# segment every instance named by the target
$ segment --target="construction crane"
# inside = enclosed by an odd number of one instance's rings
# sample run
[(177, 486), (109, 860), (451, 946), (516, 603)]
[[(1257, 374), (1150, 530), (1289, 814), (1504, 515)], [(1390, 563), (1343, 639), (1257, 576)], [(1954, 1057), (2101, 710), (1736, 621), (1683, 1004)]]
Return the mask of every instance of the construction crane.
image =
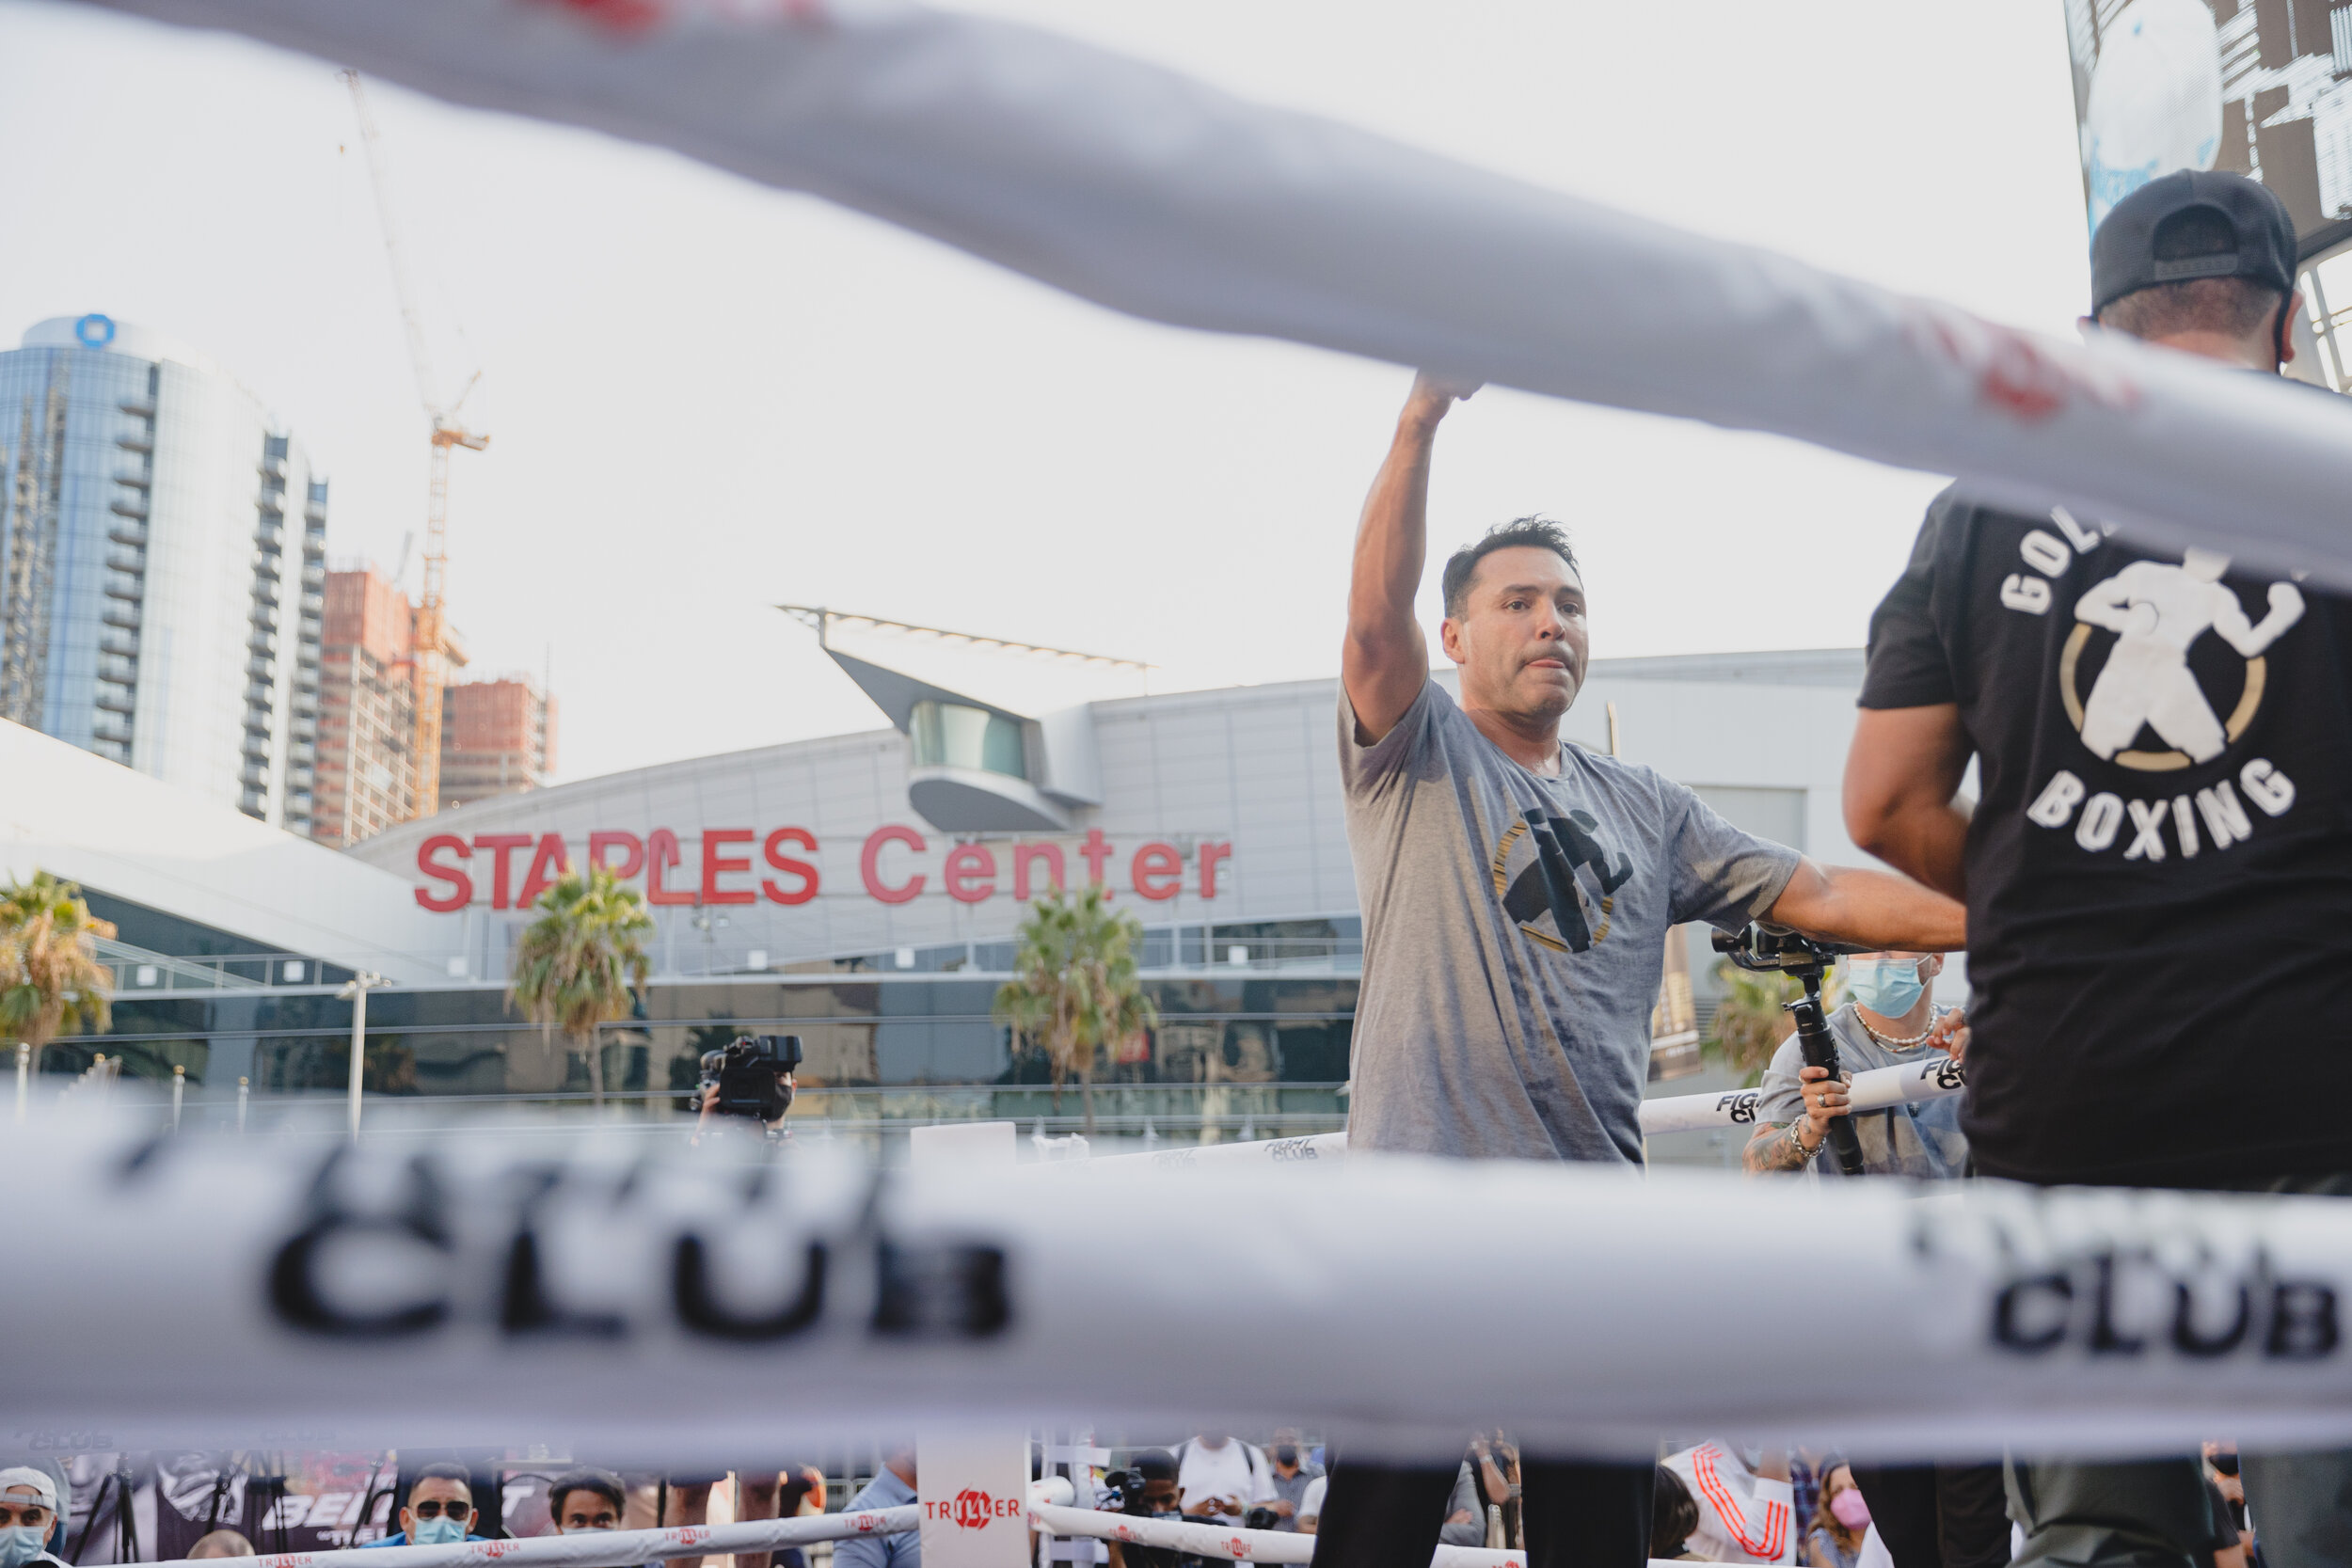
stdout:
[(447, 504), (451, 449), (485, 450), (489, 436), (467, 429), (457, 416), (480, 375), (477, 372), (452, 404), (440, 403), (426, 341), (400, 245), (382, 162), (380, 135), (356, 70), (342, 71), (355, 107), (373, 196), (420, 396), (430, 425), (430, 470), (421, 586), (413, 636), (414, 754), (416, 816), (426, 816), (437, 812), (443, 698), (453, 649), (446, 613)]

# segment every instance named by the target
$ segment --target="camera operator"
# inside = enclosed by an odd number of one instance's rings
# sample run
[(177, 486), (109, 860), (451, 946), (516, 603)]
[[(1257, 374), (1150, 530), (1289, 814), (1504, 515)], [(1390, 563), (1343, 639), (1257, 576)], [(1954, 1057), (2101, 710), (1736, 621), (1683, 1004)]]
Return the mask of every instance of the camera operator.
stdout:
[[(1177, 1460), (1167, 1449), (1149, 1449), (1134, 1453), (1128, 1470), (1104, 1477), (1112, 1489), (1102, 1506), (1136, 1517), (1173, 1520), (1183, 1517)], [(1108, 1568), (1178, 1568), (1191, 1560), (1172, 1548), (1107, 1541)]]
[(779, 1137), (796, 1092), (795, 1069), (804, 1058), (799, 1036), (739, 1036), (724, 1047), (703, 1053), (700, 1063), (699, 1103), (696, 1142), (732, 1122), (749, 1121), (757, 1124), (771, 1140)]
[[(1763, 1075), (1755, 1132), (1742, 1156), (1751, 1176), (1815, 1170), (1843, 1176), (1836, 1161), (1820, 1159), (1833, 1120), (1852, 1118), (1867, 1174), (1956, 1180), (1967, 1172), (1967, 1143), (1959, 1127), (1960, 1098), (1952, 1097), (1854, 1115), (1847, 1087), (1853, 1071), (1915, 1064), (1940, 1052), (1963, 1053), (1968, 1036), (1964, 1013), (1936, 1007), (1931, 990), (1944, 965), (1941, 955), (1883, 951), (1848, 958), (1848, 1000), (1826, 1019), (1846, 1072), (1833, 1083), (1825, 1068), (1804, 1065), (1796, 1034), (1782, 1042)], [(1849, 1467), (1897, 1568), (1995, 1568), (2008, 1561), (2010, 1537), (1999, 1465), (1892, 1465), (1855, 1463)], [(1835, 1281), (1835, 1255), (1823, 1259), (1827, 1277)]]
[[(2352, 1190), (2352, 1058), (2339, 1016), (2352, 927), (2352, 603), (2205, 550), (2144, 551), (2061, 511), (2021, 516), (1945, 493), (1931, 505), (1907, 568), (1876, 610), (1843, 804), (1855, 843), (1969, 904), (1971, 1016), (1966, 1134), (1981, 1172), (2030, 1182), (2345, 1193)], [(2277, 196), (2234, 173), (2182, 171), (2149, 182), (2116, 204), (2092, 238), (2092, 315), (2084, 323), (2266, 377), (2292, 357), (2288, 328), (2299, 309), (2296, 226)], [(2027, 1533), (2021, 1560), (2100, 1564), (2201, 1552), (2213, 1522), (2196, 1459), (2127, 1465), (2014, 1463), (2010, 1509)], [(2274, 1563), (2352, 1562), (2352, 1451), (2244, 1457), (2246, 1494)], [(1974, 812), (1956, 794), (1972, 757), (1982, 784)]]
[(1817, 1169), (1842, 1175), (1836, 1162), (1820, 1160), (1832, 1120), (1853, 1119), (1867, 1173), (1947, 1180), (1963, 1175), (1968, 1148), (1958, 1123), (1958, 1097), (1892, 1106), (1855, 1117), (1848, 1088), (1853, 1072), (1916, 1064), (1937, 1053), (1952, 1053), (1966, 1036), (1963, 1012), (1935, 1006), (1931, 985), (1944, 967), (1942, 955), (1903, 952), (1855, 954), (1847, 959), (1849, 998), (1825, 1020), (1838, 1048), (1841, 1079), (1831, 1083), (1827, 1069), (1804, 1064), (1799, 1038), (1793, 1032), (1777, 1049), (1762, 1077), (1756, 1132), (1743, 1152), (1743, 1164), (1751, 1175)]
[[(1824, 866), (1730, 826), (1685, 787), (1645, 768), (1563, 743), (1559, 728), (1587, 673), (1587, 588), (1560, 527), (1534, 517), (1502, 526), (1448, 560), (1441, 575), (1443, 652), (1459, 669), (1459, 703), (1434, 678), (1414, 604), (1424, 574), (1427, 489), (1435, 434), (1451, 404), (1470, 389), (1424, 374), (1417, 378), (1358, 530), (1337, 729), (1351, 851), (1363, 908), (1364, 958), (1353, 1047), (1350, 1148), (1471, 1157), (1641, 1164), (1639, 1118), (1668, 928), (1699, 919), (1732, 930), (1762, 917), (1845, 943), (1940, 952), (1964, 941), (1960, 906), (1899, 876)], [(1526, 1460), (1521, 1502), (1532, 1568), (1569, 1562), (1633, 1568), (1647, 1559), (1653, 1466)], [(1458, 1465), (1400, 1469), (1340, 1456), (1332, 1465), (1315, 1560), (1358, 1568), (1427, 1568)]]

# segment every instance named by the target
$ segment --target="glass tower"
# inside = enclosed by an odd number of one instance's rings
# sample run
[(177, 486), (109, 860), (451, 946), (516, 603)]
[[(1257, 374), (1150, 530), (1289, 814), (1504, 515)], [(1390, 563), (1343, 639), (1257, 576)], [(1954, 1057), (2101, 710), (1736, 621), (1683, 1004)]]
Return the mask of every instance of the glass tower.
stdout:
[(255, 397), (205, 357), (164, 336), (93, 314), (42, 321), (0, 359), (0, 715), (299, 833), (311, 826), (328, 486)]

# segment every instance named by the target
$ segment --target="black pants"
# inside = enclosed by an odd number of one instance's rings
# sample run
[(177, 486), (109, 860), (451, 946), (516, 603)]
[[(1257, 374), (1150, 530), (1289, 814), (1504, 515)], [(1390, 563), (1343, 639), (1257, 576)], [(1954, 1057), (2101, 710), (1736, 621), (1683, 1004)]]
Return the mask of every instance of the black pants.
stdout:
[(1869, 1466), (1854, 1463), (1851, 1467), (1881, 1538), (1898, 1568), (2003, 1568), (2010, 1562), (2010, 1530), (2001, 1465), (1958, 1465)]
[[(1648, 1558), (1654, 1465), (1550, 1463), (1521, 1458), (1522, 1514), (1530, 1568), (1642, 1568)], [(1329, 1473), (1312, 1560), (1313, 1568), (1429, 1568), (1459, 1471), (1459, 1463), (1438, 1467), (1398, 1467), (1336, 1457)]]

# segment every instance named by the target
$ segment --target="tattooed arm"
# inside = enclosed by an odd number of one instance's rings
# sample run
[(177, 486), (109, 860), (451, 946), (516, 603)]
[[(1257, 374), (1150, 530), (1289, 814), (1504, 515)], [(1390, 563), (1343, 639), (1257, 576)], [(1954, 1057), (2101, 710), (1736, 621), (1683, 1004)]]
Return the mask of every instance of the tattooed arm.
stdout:
[(1743, 1166), (1750, 1175), (1799, 1171), (1811, 1161), (1792, 1144), (1785, 1122), (1768, 1122), (1761, 1125), (1743, 1151)]
[(1742, 1152), (1743, 1168), (1751, 1175), (1802, 1170), (1818, 1155), (1826, 1139), (1829, 1124), (1834, 1117), (1851, 1115), (1849, 1074), (1832, 1083), (1825, 1068), (1807, 1066), (1798, 1073), (1806, 1115), (1792, 1121), (1763, 1122)]

